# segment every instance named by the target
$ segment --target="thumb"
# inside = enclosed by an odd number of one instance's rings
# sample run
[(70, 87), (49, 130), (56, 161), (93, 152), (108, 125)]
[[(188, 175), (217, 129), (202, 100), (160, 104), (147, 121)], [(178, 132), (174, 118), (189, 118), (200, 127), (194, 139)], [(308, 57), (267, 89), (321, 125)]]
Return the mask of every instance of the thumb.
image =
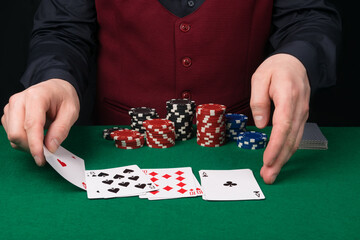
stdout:
[(77, 120), (79, 111), (75, 108), (73, 109), (70, 107), (65, 107), (61, 106), (59, 110), (54, 121), (53, 121), (49, 127), (49, 128), (45, 137), (45, 145), (48, 149), (51, 152), (55, 152), (62, 143), (66, 138), (72, 126), (75, 122)]
[(265, 77), (264, 76), (261, 78), (255, 73), (252, 78), (251, 93), (250, 105), (251, 107), (253, 117), (256, 127), (261, 128), (262, 128), (266, 127), (269, 121), (270, 114), (270, 110), (271, 102), (269, 94), (269, 83), (270, 81)]

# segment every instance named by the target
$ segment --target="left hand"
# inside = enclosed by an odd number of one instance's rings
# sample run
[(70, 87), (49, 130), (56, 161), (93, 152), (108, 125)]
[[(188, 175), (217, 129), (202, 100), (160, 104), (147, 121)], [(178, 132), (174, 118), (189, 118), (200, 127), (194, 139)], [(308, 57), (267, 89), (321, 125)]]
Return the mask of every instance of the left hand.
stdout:
[(283, 166), (296, 151), (302, 138), (304, 127), (309, 115), (310, 87), (305, 67), (298, 59), (291, 55), (287, 54), (276, 54), (266, 59), (258, 68), (252, 77), (251, 99), (250, 104), (255, 123), (258, 128), (263, 128), (269, 123), (271, 102), (272, 100), (275, 107), (272, 124), (273, 126), (269, 142), (263, 156), (263, 166), (260, 173), (265, 183), (272, 184), (275, 180)]

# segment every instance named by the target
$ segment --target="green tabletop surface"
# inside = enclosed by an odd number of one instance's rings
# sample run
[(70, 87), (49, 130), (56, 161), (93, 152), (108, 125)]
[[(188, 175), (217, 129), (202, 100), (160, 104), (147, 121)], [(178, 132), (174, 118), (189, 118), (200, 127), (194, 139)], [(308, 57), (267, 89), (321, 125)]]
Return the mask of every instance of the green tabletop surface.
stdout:
[[(4, 129), (0, 127), (1, 188), (0, 193), (0, 239), (168, 239), (349, 239), (360, 239), (360, 128), (354, 127), (322, 127), (321, 130), (329, 142), (329, 150), (298, 150), (282, 170), (274, 185), (265, 185), (259, 173), (262, 165), (262, 157), (264, 150), (251, 150), (239, 149), (234, 141), (218, 148), (209, 148), (198, 146), (195, 139), (177, 143), (174, 147), (167, 149), (153, 149), (146, 146), (135, 150), (116, 149), (113, 142), (102, 138), (102, 131), (106, 126), (75, 126), (71, 130), (67, 139), (62, 146), (85, 160), (86, 170), (111, 168), (135, 164), (142, 168), (158, 168), (191, 167), (196, 177), (200, 181), (198, 171), (204, 169), (252, 169), (266, 200), (216, 202), (204, 201), (201, 197), (152, 201), (135, 197), (89, 200), (85, 192), (66, 181), (48, 164), (43, 168), (38, 168), (29, 154), (12, 149), (7, 139)], [(270, 134), (271, 128), (269, 127), (262, 131)]]

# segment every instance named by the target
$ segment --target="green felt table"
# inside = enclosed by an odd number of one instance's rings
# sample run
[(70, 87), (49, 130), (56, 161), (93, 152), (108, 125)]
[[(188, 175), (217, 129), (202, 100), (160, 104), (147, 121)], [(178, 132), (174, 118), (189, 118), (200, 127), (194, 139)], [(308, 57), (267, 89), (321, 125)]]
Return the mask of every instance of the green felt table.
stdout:
[[(48, 165), (42, 168), (36, 166), (29, 154), (14, 150), (9, 146), (4, 129), (0, 128), (1, 186), (0, 191), (0, 239), (236, 239), (360, 239), (360, 139), (360, 128), (321, 128), (329, 143), (329, 150), (298, 150), (285, 166), (274, 185), (265, 185), (259, 174), (262, 163), (263, 150), (245, 150), (237, 148), (235, 143), (229, 143), (219, 148), (206, 148), (197, 145), (195, 139), (177, 143), (174, 147), (167, 149), (154, 149), (146, 147), (134, 150), (124, 150), (115, 148), (112, 142), (102, 138), (102, 130), (105, 126), (74, 126), (63, 146), (85, 160), (86, 169), (103, 169), (136, 164), (141, 168), (152, 168), (191, 167), (199, 181), (198, 171), (202, 169), (243, 169), (248, 168), (252, 170), (266, 198), (265, 200), (220, 202), (203, 201), (202, 197), (152, 201), (135, 197), (100, 200), (87, 200), (86, 192), (74, 186), (65, 180)], [(265, 128), (265, 132), (270, 133), (271, 128)]]

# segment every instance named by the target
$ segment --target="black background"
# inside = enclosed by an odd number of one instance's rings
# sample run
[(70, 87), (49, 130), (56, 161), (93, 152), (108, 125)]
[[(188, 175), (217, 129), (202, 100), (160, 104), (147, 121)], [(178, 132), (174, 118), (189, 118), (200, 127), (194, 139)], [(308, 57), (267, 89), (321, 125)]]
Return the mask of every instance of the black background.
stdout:
[[(356, 8), (346, 1), (332, 0), (335, 5), (341, 14), (343, 26), (343, 44), (342, 55), (340, 56), (337, 86), (320, 90), (311, 98), (309, 121), (316, 122), (321, 126), (360, 126), (360, 121), (359, 107), (360, 103), (360, 79), (357, 73), (360, 69), (360, 61), (358, 60), (360, 39), (358, 31), (360, 22), (357, 17)], [(0, 26), (1, 30), (0, 47), (0, 117), (3, 113), (3, 108), (12, 94), (23, 90), (23, 86), (20, 84), (19, 80), (26, 67), (27, 54), (33, 19), (34, 14), (41, 0), (7, 0), (0, 5)], [(87, 96), (87, 104), (83, 104), (78, 124), (90, 124), (91, 112), (91, 100), (93, 97), (90, 92)]]

